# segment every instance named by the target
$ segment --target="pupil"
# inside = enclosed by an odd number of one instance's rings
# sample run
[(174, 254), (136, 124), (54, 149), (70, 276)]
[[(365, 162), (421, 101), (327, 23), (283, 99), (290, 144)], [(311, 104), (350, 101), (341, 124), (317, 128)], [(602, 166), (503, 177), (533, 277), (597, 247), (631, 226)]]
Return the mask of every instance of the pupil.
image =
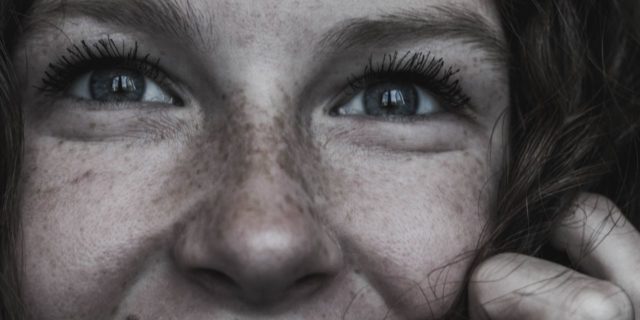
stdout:
[(365, 95), (364, 107), (367, 114), (375, 116), (408, 116), (415, 115), (417, 110), (417, 92), (413, 85), (409, 85), (394, 83), (381, 83), (373, 86), (367, 89)]
[(91, 75), (90, 82), (90, 92), (92, 99), (105, 102), (137, 102), (141, 100), (145, 92), (145, 77), (138, 72), (124, 69), (106, 69), (96, 71)]
[(406, 104), (402, 91), (396, 89), (392, 89), (387, 91), (383, 93), (382, 98), (381, 104), (384, 109), (393, 109), (400, 108)]
[(136, 88), (134, 80), (129, 77), (125, 75), (121, 75), (123, 76), (117, 76), (113, 78), (112, 83), (112, 92), (115, 93), (126, 93), (133, 92), (137, 89)]

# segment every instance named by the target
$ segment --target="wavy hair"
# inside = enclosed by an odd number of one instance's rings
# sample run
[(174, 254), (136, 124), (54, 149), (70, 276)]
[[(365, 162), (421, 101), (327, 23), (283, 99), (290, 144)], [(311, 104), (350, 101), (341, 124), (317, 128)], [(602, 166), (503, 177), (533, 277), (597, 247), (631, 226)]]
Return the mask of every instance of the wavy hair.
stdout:
[[(546, 245), (551, 231), (569, 209), (579, 193), (587, 191), (599, 193), (611, 198), (637, 227), (640, 223), (639, 149), (640, 89), (640, 28), (633, 23), (640, 17), (638, 0), (496, 0), (509, 50), (509, 71), (511, 96), (509, 133), (510, 151), (505, 162), (496, 210), (492, 217), (497, 224), (490, 230), (486, 230), (484, 240), (479, 244), (472, 266), (499, 252), (513, 252), (549, 258), (553, 252)], [(22, 122), (17, 91), (9, 57), (18, 36), (20, 23), (33, 1), (5, 0), (0, 3), (0, 122), (0, 266), (0, 319), (21, 319), (21, 311), (16, 243), (19, 235), (18, 192), (22, 138)], [(466, 291), (460, 294), (445, 319), (466, 319)]]
[(18, 38), (20, 21), (32, 3), (32, 0), (15, 1), (0, 1), (0, 319), (7, 320), (22, 319), (23, 307), (20, 301), (19, 270), (17, 255), (17, 244), (20, 227), (20, 220), (18, 212), (18, 185), (21, 167), (23, 134), (22, 127), (22, 120), (19, 97), (17, 93), (16, 82), (10, 59), (11, 50)]
[[(512, 252), (541, 257), (567, 265), (571, 264), (566, 256), (548, 246), (551, 232), (571, 209), (578, 195), (583, 192), (599, 193), (613, 200), (637, 228), (640, 224), (640, 136), (638, 130), (640, 115), (640, 46), (639, 27), (635, 22), (640, 13), (638, 1), (606, 0), (497, 0), (497, 4), (508, 43), (510, 56), (508, 60), (511, 95), (509, 138), (510, 150), (499, 189), (497, 207), (493, 218), (496, 223), (491, 230), (485, 230), (485, 238), (475, 254), (473, 267), (492, 255), (503, 252)], [(466, 293), (462, 293), (445, 319), (466, 319)]]

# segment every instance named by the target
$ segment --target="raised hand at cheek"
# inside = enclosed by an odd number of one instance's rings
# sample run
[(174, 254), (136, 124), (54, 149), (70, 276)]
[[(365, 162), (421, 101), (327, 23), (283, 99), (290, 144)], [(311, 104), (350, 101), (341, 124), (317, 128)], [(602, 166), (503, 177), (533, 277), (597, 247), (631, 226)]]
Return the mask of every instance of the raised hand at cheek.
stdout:
[(552, 244), (569, 255), (575, 269), (533, 257), (510, 253), (501, 254), (484, 261), (474, 272), (469, 287), (470, 314), (472, 319), (616, 319), (635, 320), (640, 319), (640, 275), (640, 233), (626, 219), (610, 200), (597, 195), (585, 193), (577, 200), (574, 211), (553, 231)]

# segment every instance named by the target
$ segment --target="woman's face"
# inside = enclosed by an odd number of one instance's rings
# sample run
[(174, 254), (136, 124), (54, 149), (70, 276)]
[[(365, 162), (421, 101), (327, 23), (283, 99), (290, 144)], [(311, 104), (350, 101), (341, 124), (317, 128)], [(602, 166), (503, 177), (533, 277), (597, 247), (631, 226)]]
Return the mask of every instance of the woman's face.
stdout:
[(29, 28), (13, 55), (22, 81), (26, 144), (21, 190), (23, 290), (29, 311), (33, 318), (66, 319), (407, 319), (438, 317), (452, 304), (484, 227), (488, 225), (504, 155), (508, 89), (498, 17), (491, 1), (457, 0), (190, 1), (166, 0), (61, 1), (37, 0)]

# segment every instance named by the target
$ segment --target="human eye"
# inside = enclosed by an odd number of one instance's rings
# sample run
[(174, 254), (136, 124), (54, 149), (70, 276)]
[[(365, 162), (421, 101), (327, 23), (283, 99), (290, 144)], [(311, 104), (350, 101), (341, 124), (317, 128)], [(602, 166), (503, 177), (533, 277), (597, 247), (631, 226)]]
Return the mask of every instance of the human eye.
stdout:
[(401, 56), (397, 53), (384, 55), (381, 61), (376, 63), (371, 57), (363, 73), (359, 76), (355, 76), (349, 81), (350, 89), (335, 107), (330, 110), (330, 116), (362, 116), (381, 120), (418, 120), (442, 112), (463, 112), (469, 101), (468, 96), (463, 93), (458, 80), (453, 77), (459, 72), (451, 67), (445, 67), (444, 59), (437, 59), (429, 53), (413, 53), (409, 52)]
[(39, 89), (44, 92), (51, 94), (59, 94), (67, 98), (74, 98), (85, 101), (101, 104), (101, 108), (106, 104), (120, 105), (131, 103), (156, 103), (176, 106), (180, 106), (184, 103), (169, 87), (166, 75), (159, 69), (159, 60), (153, 60), (149, 54), (141, 55), (137, 43), (127, 48), (127, 43), (118, 44), (112, 39), (105, 39), (90, 45), (84, 41), (67, 49), (67, 54), (61, 57), (55, 62), (49, 65)]

